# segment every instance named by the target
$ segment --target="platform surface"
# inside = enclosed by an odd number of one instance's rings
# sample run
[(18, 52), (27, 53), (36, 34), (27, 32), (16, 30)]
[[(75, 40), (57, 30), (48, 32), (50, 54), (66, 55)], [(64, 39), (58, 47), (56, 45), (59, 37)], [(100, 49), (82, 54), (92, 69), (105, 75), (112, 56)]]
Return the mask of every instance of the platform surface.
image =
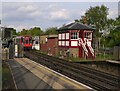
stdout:
[[(19, 84), (21, 85), (19, 86), (18, 84), (17, 88), (20, 89), (24, 88), (31, 89), (84, 89), (88, 90), (86, 89), (92, 89), (90, 88), (85, 85), (81, 83), (79, 83), (71, 79), (52, 70), (37, 63), (29, 59), (25, 58), (15, 58), (13, 62), (14, 63), (18, 65), (12, 65), (11, 66), (13, 70), (17, 70), (17, 71), (12, 73), (15, 75), (15, 79), (17, 82), (14, 83)], [(21, 76), (20, 74), (20, 70), (21, 68), (22, 72)], [(17, 79), (21, 79), (21, 81), (20, 81)], [(23, 72), (22, 68), (23, 69), (25, 70)], [(18, 74), (19, 76), (16, 76)], [(9, 63), (11, 64), (11, 62)]]
[(24, 67), (14, 60), (10, 60), (9, 63), (12, 73), (15, 85), (16, 89), (44, 89), (44, 88), (48, 89), (52, 89), (52, 87), (51, 87), (46, 83), (40, 79), (31, 72)]
[(120, 64), (120, 61), (112, 60), (105, 60), (108, 62), (113, 63)]

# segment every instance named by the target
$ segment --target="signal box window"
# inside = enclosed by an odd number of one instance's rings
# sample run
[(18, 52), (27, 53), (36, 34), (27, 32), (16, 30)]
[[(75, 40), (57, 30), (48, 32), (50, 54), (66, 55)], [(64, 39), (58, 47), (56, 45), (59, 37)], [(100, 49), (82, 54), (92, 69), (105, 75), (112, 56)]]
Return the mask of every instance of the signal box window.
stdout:
[(78, 33), (77, 32), (73, 32), (72, 34), (71, 32), (71, 39), (78, 39)]
[(85, 38), (90, 39), (92, 38), (92, 33), (88, 32), (85, 33)]

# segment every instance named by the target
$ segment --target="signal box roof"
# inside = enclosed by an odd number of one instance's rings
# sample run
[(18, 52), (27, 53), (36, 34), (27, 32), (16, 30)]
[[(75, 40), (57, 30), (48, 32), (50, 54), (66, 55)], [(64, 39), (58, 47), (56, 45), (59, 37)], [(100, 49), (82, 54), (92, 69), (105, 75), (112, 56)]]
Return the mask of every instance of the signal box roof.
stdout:
[(57, 31), (72, 30), (95, 30), (91, 27), (78, 22), (73, 22), (75, 23), (71, 23), (62, 27), (60, 27)]

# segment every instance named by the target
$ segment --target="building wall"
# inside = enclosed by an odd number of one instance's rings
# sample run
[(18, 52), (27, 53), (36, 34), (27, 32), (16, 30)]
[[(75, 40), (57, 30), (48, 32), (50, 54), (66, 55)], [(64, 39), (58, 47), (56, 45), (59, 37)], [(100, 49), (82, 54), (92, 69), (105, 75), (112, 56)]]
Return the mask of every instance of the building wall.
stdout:
[(47, 44), (40, 44), (40, 51), (47, 53)]
[(47, 40), (46, 39), (48, 35), (42, 35), (44, 36), (40, 36), (40, 44), (46, 44)]
[(41, 51), (46, 53), (50, 55), (54, 55), (57, 56), (58, 54), (58, 39), (57, 35), (43, 35), (45, 36), (40, 36), (40, 49)]
[(67, 47), (59, 47), (58, 50), (59, 51), (58, 54), (60, 57), (68, 57), (70, 55), (68, 54), (67, 56), (67, 50), (69, 50), (69, 48)]
[(70, 48), (70, 53), (71, 57), (78, 57), (79, 54), (78, 53), (79, 49), (78, 51), (78, 48)]
[(58, 36), (58, 46), (69, 46), (69, 42), (70, 36), (69, 32), (65, 32), (67, 33), (59, 33)]
[(59, 56), (68, 57), (78, 57), (79, 54), (78, 53), (79, 49), (78, 51), (78, 48), (73, 48), (63, 47), (59, 47)]
[[(89, 59), (90, 58), (93, 58), (94, 54), (93, 52), (94, 52), (91, 46), (92, 44), (92, 31), (86, 30), (71, 30), (67, 31), (65, 33), (65, 31), (61, 33), (61, 31), (58, 35), (58, 46), (63, 48), (60, 49), (62, 49), (61, 52), (62, 50), (62, 55), (65, 55), (66, 50), (63, 50), (67, 47), (69, 48), (70, 54), (68, 55), (75, 57), (86, 58), (87, 55)], [(82, 46), (81, 44), (82, 42)]]
[(58, 55), (58, 38), (48, 38), (47, 46), (48, 54), (53, 55)]

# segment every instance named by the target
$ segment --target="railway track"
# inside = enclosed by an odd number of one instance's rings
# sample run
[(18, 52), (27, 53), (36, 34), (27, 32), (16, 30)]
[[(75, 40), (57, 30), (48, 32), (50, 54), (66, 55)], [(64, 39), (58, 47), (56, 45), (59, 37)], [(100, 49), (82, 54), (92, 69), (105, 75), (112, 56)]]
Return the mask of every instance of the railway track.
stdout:
[(25, 56), (37, 62), (54, 70), (71, 78), (78, 81), (79, 82), (83, 83), (93, 88), (93, 89), (101, 91), (102, 90), (112, 90), (119, 89), (120, 87), (120, 78), (116, 76), (112, 75), (102, 72), (99, 72), (101, 71), (91, 69), (82, 65), (81, 66), (70, 62), (65, 61), (65, 60), (54, 57), (49, 56), (44, 54), (39, 53), (41, 52), (35, 51), (29, 51), (31, 52), (27, 52), (26, 51)]

